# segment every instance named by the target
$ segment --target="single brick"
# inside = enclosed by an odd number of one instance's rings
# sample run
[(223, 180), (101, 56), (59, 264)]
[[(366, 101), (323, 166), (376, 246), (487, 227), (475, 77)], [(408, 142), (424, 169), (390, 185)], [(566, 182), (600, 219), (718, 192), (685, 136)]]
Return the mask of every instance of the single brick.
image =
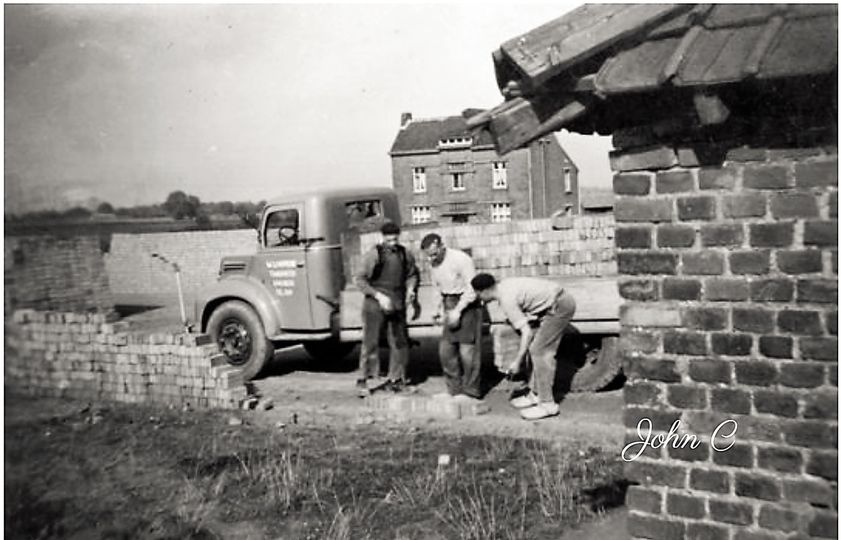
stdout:
[(778, 416), (792, 418), (797, 416), (798, 410), (798, 403), (796, 397), (790, 394), (782, 392), (774, 391), (756, 390), (753, 396), (754, 402), (754, 406), (759, 413), (772, 414)]
[(757, 302), (787, 302), (792, 300), (794, 296), (794, 284), (791, 280), (783, 278), (758, 280), (750, 282), (750, 300)]
[(707, 390), (700, 386), (695, 386), (671, 384), (667, 386), (667, 402), (674, 407), (682, 409), (705, 409), (707, 406)]
[(820, 335), (823, 331), (823, 327), (820, 316), (820, 312), (816, 311), (796, 310), (782, 310), (778, 313), (777, 320), (777, 324), (780, 331), (801, 335)]
[(624, 326), (659, 327), (677, 327), (681, 326), (681, 321), (680, 312), (676, 309), (666, 307), (626, 304), (620, 307), (620, 324)]
[(684, 221), (695, 220), (707, 220), (714, 219), (716, 214), (716, 201), (714, 197), (694, 196), (696, 197), (682, 197), (677, 200), (677, 210), (679, 219)]
[(750, 354), (753, 340), (749, 334), (719, 333), (714, 333), (711, 339), (712, 345), (712, 349), (715, 354), (733, 356), (744, 356)]
[(820, 364), (798, 362), (794, 363), (783, 363), (780, 367), (780, 377), (779, 381), (782, 385), (794, 388), (813, 388), (822, 385), (824, 381), (824, 366)]
[(687, 444), (676, 447), (671, 444), (667, 446), (668, 455), (670, 459), (685, 461), (701, 462), (709, 460), (710, 450), (708, 443), (700, 442), (700, 437), (694, 440), (698, 443), (694, 449), (692, 439), (686, 439)]
[(756, 333), (771, 332), (775, 329), (774, 312), (761, 309), (746, 309), (734, 308), (732, 313), (733, 329), (743, 331)]
[(829, 161), (804, 163), (796, 163), (795, 170), (796, 185), (800, 188), (826, 187), (838, 185), (837, 168), (837, 159)]
[(734, 148), (728, 150), (725, 157), (727, 161), (743, 162), (760, 161), (766, 161), (768, 156), (768, 150), (764, 148), (752, 148), (746, 145)]
[(834, 539), (838, 539), (838, 517), (837, 512), (823, 511), (825, 512), (816, 512), (809, 525), (808, 532), (811, 537), (827, 538)]
[(730, 490), (730, 477), (728, 473), (723, 471), (699, 469), (693, 469), (690, 474), (690, 487), (693, 489), (717, 493), (728, 493)]
[(837, 389), (830, 391), (811, 392), (803, 397), (804, 404), (803, 417), (807, 419), (837, 419), (838, 399)]
[(759, 446), (757, 449), (757, 461), (760, 468), (781, 472), (798, 473), (803, 465), (803, 457), (801, 451), (793, 448), (781, 447), (769, 447)]
[(709, 499), (709, 514), (711, 519), (720, 522), (739, 525), (750, 525), (753, 521), (753, 509), (751, 505), (746, 503), (726, 500)]
[(708, 308), (710, 307), (696, 308), (684, 308), (681, 310), (683, 326), (688, 329), (709, 330), (722, 330), (727, 328), (728, 320), (728, 315), (726, 310), (721, 308)]
[(813, 194), (799, 192), (801, 193), (777, 193), (772, 195), (770, 203), (771, 210), (773, 217), (777, 219), (800, 218), (818, 217), (818, 201)]
[(771, 477), (758, 475), (754, 473), (737, 473), (735, 476), (735, 494), (739, 496), (773, 501), (781, 499), (781, 486), (778, 479)]
[(655, 447), (651, 445), (645, 445), (641, 444), (645, 441), (645, 436), (640, 434), (640, 430), (650, 429), (650, 426), (646, 420), (640, 419), (637, 425), (632, 428), (626, 428), (623, 445), (623, 449), (627, 447), (626, 458), (633, 461), (638, 459), (659, 460), (663, 459), (663, 451), (662, 447)]
[(804, 303), (825, 303), (838, 304), (838, 284), (837, 280), (818, 279), (802, 279), (797, 281), (797, 301)]
[(627, 530), (632, 537), (641, 537), (653, 540), (683, 540), (685, 535), (685, 524), (680, 521), (672, 521), (661, 518), (637, 514), (632, 512), (627, 519)]
[(770, 252), (766, 250), (756, 250), (752, 251), (742, 251), (729, 253), (730, 270), (733, 274), (742, 275), (748, 274), (757, 275), (769, 273), (770, 267)]
[(628, 279), (626, 280), (621, 280), (618, 287), (620, 296), (629, 300), (644, 301), (655, 300), (659, 299), (659, 292), (657, 280), (647, 279)]
[(675, 361), (648, 357), (629, 359), (627, 368), (629, 378), (636, 378), (667, 382), (676, 382), (680, 381), (680, 375), (677, 371)]
[(655, 353), (659, 345), (660, 338), (659, 334), (649, 332), (637, 331), (624, 331), (620, 337), (620, 346), (621, 350), (642, 353)]
[(777, 265), (780, 271), (789, 274), (801, 274), (821, 272), (823, 268), (821, 250), (810, 249), (808, 250), (801, 250), (781, 251), (777, 252)]
[(629, 511), (639, 511), (653, 514), (657, 514), (661, 513), (663, 495), (658, 491), (638, 486), (630, 486), (626, 494), (625, 503)]
[(751, 396), (748, 392), (741, 390), (725, 388), (713, 388), (711, 392), (711, 396), (710, 400), (713, 411), (727, 412), (737, 414), (749, 414), (751, 409)]
[(677, 263), (678, 259), (676, 254), (655, 252), (619, 252), (616, 257), (617, 259), (618, 273), (623, 274), (630, 275), (653, 274), (676, 274)]
[(782, 427), (786, 443), (796, 446), (806, 447), (816, 449), (833, 449), (837, 448), (837, 428), (824, 421), (806, 420), (801, 421), (790, 421)]
[(778, 376), (778, 372), (775, 364), (770, 362), (765, 362), (760, 360), (752, 359), (748, 361), (735, 363), (735, 367), (736, 379), (738, 383), (743, 384), (757, 386), (769, 386), (776, 383)]
[(625, 475), (629, 481), (636, 482), (644, 485), (665, 486), (676, 488), (682, 488), (686, 486), (687, 470), (684, 466), (672, 465), (642, 461), (626, 462), (624, 467)]
[(705, 288), (705, 299), (709, 301), (740, 301), (747, 300), (749, 296), (749, 282), (743, 279), (713, 278), (706, 281)]
[(694, 189), (692, 174), (688, 171), (666, 171), (662, 172), (658, 172), (656, 178), (656, 185), (657, 193), (671, 193), (691, 191)]
[(651, 229), (647, 227), (618, 227), (615, 231), (615, 243), (617, 248), (647, 248), (651, 247)]
[(737, 443), (725, 451), (713, 453), (713, 462), (719, 465), (743, 468), (752, 468), (754, 464), (753, 447), (748, 444)]
[(705, 513), (705, 508), (704, 499), (699, 497), (691, 496), (673, 492), (670, 492), (667, 497), (667, 513), (671, 515), (698, 519), (703, 517)]
[(623, 388), (623, 396), (625, 405), (656, 405), (660, 403), (661, 395), (661, 389), (655, 384), (642, 380), (636, 380), (632, 379), (627, 381)]
[(800, 338), (799, 343), (800, 347), (801, 357), (806, 360), (838, 361), (838, 342), (837, 338)]
[(798, 530), (801, 525), (801, 520), (802, 513), (788, 508), (781, 507), (777, 505), (762, 505), (759, 515), (758, 524), (763, 528), (788, 532)]
[(662, 298), (665, 300), (696, 300), (700, 299), (701, 291), (701, 282), (696, 279), (667, 278), (663, 280), (662, 291)]
[(709, 250), (696, 253), (685, 253), (681, 255), (682, 267), (682, 273), (686, 275), (721, 275), (724, 271), (724, 256), (720, 253)]
[(665, 146), (656, 147), (636, 150), (617, 150), (609, 153), (609, 158), (611, 170), (618, 171), (657, 170), (670, 168), (678, 164), (677, 158), (676, 154), (672, 148)]
[(734, 167), (715, 168), (702, 168), (698, 170), (699, 186), (701, 190), (720, 189), (730, 190), (735, 186), (737, 175), (737, 171)]
[(831, 221), (807, 221), (803, 228), (803, 243), (808, 246), (821, 246), (830, 247), (838, 245), (838, 220), (834, 219)]
[(812, 451), (810, 455), (806, 468), (806, 473), (831, 480), (837, 480), (838, 463), (837, 460), (837, 451)]
[(714, 360), (704, 359), (706, 360), (690, 360), (689, 373), (691, 379), (698, 382), (715, 383), (731, 383), (731, 376), (732, 362), (728, 361)]
[(647, 195), (650, 190), (651, 181), (649, 176), (644, 174), (626, 174), (620, 173), (613, 176), (613, 190), (616, 195)]
[(663, 335), (663, 342), (664, 352), (672, 354), (679, 354), (699, 356), (707, 354), (706, 334), (702, 333), (668, 331)]
[(753, 247), (786, 247), (792, 245), (794, 234), (794, 226), (793, 222), (782, 222), (780, 223), (757, 223), (749, 224), (749, 233), (750, 245)]
[(792, 346), (793, 342), (792, 338), (783, 336), (761, 336), (759, 339), (759, 350), (762, 355), (772, 358), (792, 358)]
[(837, 310), (832, 310), (824, 313), (826, 325), (826, 330), (828, 334), (833, 335), (837, 335), (838, 321), (838, 314)]
[(694, 244), (695, 238), (695, 230), (693, 226), (675, 225), (659, 225), (656, 230), (657, 232), (657, 247), (690, 247)]
[(805, 502), (817, 507), (823, 507), (828, 508), (832, 506), (832, 502), (834, 498), (833, 490), (827, 482), (820, 480), (805, 479), (789, 480), (783, 480), (783, 496), (785, 500), (796, 502)]
[(765, 215), (766, 209), (766, 196), (761, 193), (746, 193), (737, 195), (725, 196), (722, 200), (723, 215), (727, 218), (736, 218), (761, 217)]
[(756, 166), (752, 165), (744, 167), (743, 176), (743, 184), (745, 188), (760, 189), (783, 189), (789, 187), (788, 173), (786, 168), (778, 166)]
[(711, 225), (703, 225), (700, 230), (701, 242), (704, 247), (726, 246), (731, 247), (739, 246), (743, 243), (744, 237), (743, 228), (741, 224), (715, 224)]
[(673, 217), (672, 201), (666, 200), (630, 199), (620, 198), (615, 204), (614, 214), (616, 222), (656, 222), (671, 221)]
[(729, 530), (723, 526), (700, 522), (688, 522), (686, 526), (686, 533), (685, 540), (720, 540), (729, 538)]

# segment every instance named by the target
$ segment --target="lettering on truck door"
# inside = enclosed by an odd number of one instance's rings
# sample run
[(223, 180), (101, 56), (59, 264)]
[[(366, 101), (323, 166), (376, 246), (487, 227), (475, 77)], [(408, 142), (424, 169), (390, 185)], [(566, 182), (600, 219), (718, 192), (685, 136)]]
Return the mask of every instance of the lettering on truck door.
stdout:
[(304, 330), (312, 328), (312, 319), (310, 305), (305, 246), (301, 241), (305, 236), (303, 229), (303, 204), (299, 203), (269, 208), (262, 228), (262, 239), (265, 247), (263, 251), (266, 276), (265, 282), (274, 292), (280, 301), (282, 327), (286, 330)]

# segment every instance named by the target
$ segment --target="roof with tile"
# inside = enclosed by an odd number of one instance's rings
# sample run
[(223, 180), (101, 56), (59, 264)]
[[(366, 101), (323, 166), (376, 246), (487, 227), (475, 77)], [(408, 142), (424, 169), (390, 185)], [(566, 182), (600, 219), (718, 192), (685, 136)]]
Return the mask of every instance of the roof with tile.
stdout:
[(469, 119), (468, 126), (489, 128), (499, 150), (504, 152), (521, 146), (549, 132), (564, 128), (581, 132), (609, 132), (636, 117), (625, 110), (611, 118), (599, 111), (616, 103), (631, 103), (642, 95), (656, 105), (658, 96), (680, 92), (700, 94), (729, 86), (770, 83), (783, 79), (827, 76), (837, 78), (837, 5), (755, 4), (604, 4), (586, 5), (503, 44), (493, 55), (498, 85), (507, 100), (502, 105)]
[(391, 148), (390, 154), (437, 151), (440, 140), (449, 138), (466, 137), (473, 137), (472, 146), (494, 145), (489, 133), (482, 131), (475, 136), (467, 126), (466, 119), (484, 111), (480, 109), (466, 109), (462, 115), (439, 118), (411, 120), (399, 130)]

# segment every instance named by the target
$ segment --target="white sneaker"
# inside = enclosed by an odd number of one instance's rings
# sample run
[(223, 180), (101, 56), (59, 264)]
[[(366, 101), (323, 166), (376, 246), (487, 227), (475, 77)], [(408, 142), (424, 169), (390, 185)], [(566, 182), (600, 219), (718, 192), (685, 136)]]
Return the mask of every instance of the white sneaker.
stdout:
[(526, 394), (522, 395), (515, 398), (510, 399), (509, 403), (515, 408), (520, 409), (524, 409), (530, 407), (536, 406), (540, 403), (537, 395), (532, 391), (530, 391)]
[(553, 402), (542, 402), (537, 405), (521, 410), (521, 417), (527, 420), (537, 420), (553, 416), (558, 415), (560, 408), (558, 404)]

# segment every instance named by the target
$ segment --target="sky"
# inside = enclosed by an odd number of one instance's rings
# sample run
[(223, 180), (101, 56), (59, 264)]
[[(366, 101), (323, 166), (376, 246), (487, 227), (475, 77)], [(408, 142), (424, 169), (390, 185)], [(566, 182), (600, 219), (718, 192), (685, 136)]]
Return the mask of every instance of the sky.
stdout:
[[(357, 185), (391, 185), (389, 150), (399, 128), (401, 112), (411, 112), (415, 119), (459, 114), (464, 108), (491, 108), (503, 100), (496, 84), (491, 55), (501, 44), (573, 9), (579, 4), (257, 4), (145, 4), (66, 4), (4, 5), (4, 158), (5, 213), (76, 203), (92, 197), (120, 206), (161, 202), (177, 188), (207, 201), (257, 201), (304, 188)], [(609, 187), (611, 176), (608, 165), (609, 138), (561, 133), (557, 136), (579, 168), (582, 187)]]

